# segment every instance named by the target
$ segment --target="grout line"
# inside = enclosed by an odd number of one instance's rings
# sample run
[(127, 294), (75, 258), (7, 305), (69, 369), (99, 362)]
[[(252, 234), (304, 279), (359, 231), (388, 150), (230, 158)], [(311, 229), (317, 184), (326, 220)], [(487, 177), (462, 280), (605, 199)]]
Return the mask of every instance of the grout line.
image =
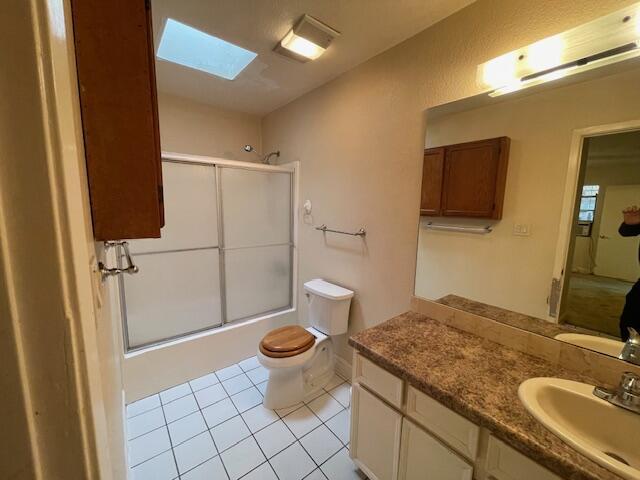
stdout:
[(171, 448), (164, 450), (163, 451), (152, 456), (145, 460), (134, 465), (129, 465), (129, 470), (131, 470), (149, 461), (158, 457), (163, 454), (168, 453)]
[[(158, 393), (155, 394), (151, 395), (150, 395), (125, 406), (125, 415), (127, 420), (131, 419), (148, 412), (157, 408), (158, 408), (162, 407), (162, 403), (161, 401)], [(158, 396), (159, 405), (148, 409), (131, 416), (126, 415), (126, 409), (130, 406), (138, 402), (154, 396), (154, 395)]]
[(162, 428), (163, 427), (167, 427), (169, 426), (165, 423), (166, 424), (157, 427), (133, 438), (127, 439), (127, 442), (130, 442), (139, 438), (143, 436), (153, 432)]
[[(250, 434), (251, 437), (255, 443), (257, 445), (265, 460), (268, 464), (268, 459), (259, 443), (255, 437), (251, 429), (242, 415), (243, 412), (239, 412), (239, 416), (241, 420), (245, 425)], [(270, 467), (271, 467), (275, 474), (277, 479), (280, 480), (278, 475), (273, 466), (269, 463)], [(263, 462), (254, 468), (258, 468)], [(223, 384), (223, 388), (226, 392), (226, 390)], [(249, 438), (248, 436), (244, 439)], [(255, 405), (257, 406), (261, 404)], [(249, 410), (245, 410), (245, 412), (247, 411)], [(247, 472), (247, 474), (249, 473), (251, 472)], [(258, 391), (260, 394), (259, 390)], [(235, 408), (235, 403), (234, 406)], [(256, 406), (252, 407), (253, 408)], [(221, 459), (222, 461), (222, 456)]]
[(268, 461), (269, 460), (266, 460), (246, 473), (239, 477), (238, 480), (245, 478), (250, 474), (262, 466), (266, 464), (270, 467), (277, 479), (278, 478), (277, 473), (276, 474), (275, 470)]
[(349, 407), (345, 407), (345, 408), (331, 417), (326, 420), (328, 421), (324, 422), (323, 422), (331, 432), (334, 436), (336, 436), (341, 443), (346, 447), (346, 445), (349, 443), (344, 443), (333, 431), (326, 423), (341, 414), (345, 411), (347, 411), (351, 408)]
[[(228, 480), (231, 478), (222, 459), (221, 452), (219, 452), (215, 441), (211, 433), (211, 429), (209, 428), (208, 424), (196, 397), (196, 404), (198, 408), (198, 411), (203, 418), (205, 424), (206, 430), (204, 431), (209, 434), (217, 454), (189, 470), (190, 471), (198, 467), (208, 461), (218, 456), (220, 457), (220, 460)], [(193, 393), (195, 399), (195, 393), (189, 383), (189, 386)], [(224, 385), (222, 388), (224, 389)], [(221, 401), (225, 399), (219, 400)], [(217, 379), (217, 374), (216, 377)], [(226, 394), (226, 389), (225, 392)]]
[[(277, 453), (279, 454), (296, 443), (298, 443), (303, 450), (309, 457), (316, 466), (309, 474), (313, 473), (315, 469), (319, 468), (319, 466), (313, 457), (309, 453), (302, 444), (298, 438), (295, 434), (289, 427), (286, 423), (282, 417), (281, 420), (285, 426), (292, 434), (295, 440), (292, 444), (288, 446), (280, 452)], [(315, 414), (311, 409), (307, 407), (311, 412), (314, 416)], [(313, 430), (312, 430), (301, 437), (301, 438), (305, 436)], [(319, 419), (321, 423), (321, 425), (323, 420)], [(307, 406), (304, 403), (303, 401), (303, 406)], [(276, 454), (271, 458), (275, 458)], [(296, 411), (300, 409), (296, 409)], [(292, 413), (294, 412), (290, 412), (290, 414)], [(274, 470), (275, 472), (275, 467)]]
[[(322, 423), (322, 424), (316, 427), (302, 437), (303, 438), (309, 435), (314, 431), (322, 427), (323, 426), (337, 439), (341, 446), (340, 447), (338, 450), (339, 452), (343, 447), (344, 449), (344, 445), (343, 443), (331, 430), (325, 423)], [(321, 464), (318, 464), (318, 468), (320, 465)], [(331, 458), (332, 454), (329, 458)], [(335, 453), (337, 453), (336, 451)], [(323, 461), (322, 463), (324, 463)], [(302, 443), (301, 444), (302, 446)], [(304, 449), (304, 446), (303, 447)], [(306, 452), (306, 449), (305, 450)], [(313, 457), (312, 458), (313, 460)]]
[(316, 467), (314, 470), (304, 477), (303, 478), (302, 480), (304, 480), (310, 477), (314, 472), (318, 471), (322, 477), (322, 478), (327, 479), (327, 477), (321, 469), (320, 467)]
[(177, 461), (173, 447), (170, 433), (168, 429), (168, 426), (165, 412), (164, 411), (164, 407), (162, 407), (162, 410), (163, 416), (165, 420), (165, 427), (167, 430), (167, 435), (169, 439), (169, 443), (174, 461), (176, 467), (176, 471), (178, 475), (179, 478), (180, 474), (180, 471), (178, 466)]

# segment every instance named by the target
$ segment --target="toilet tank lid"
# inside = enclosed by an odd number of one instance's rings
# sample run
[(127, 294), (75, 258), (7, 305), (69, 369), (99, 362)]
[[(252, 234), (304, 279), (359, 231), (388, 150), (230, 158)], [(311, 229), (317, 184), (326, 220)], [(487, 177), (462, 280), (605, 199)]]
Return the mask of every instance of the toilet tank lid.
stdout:
[(343, 300), (352, 298), (354, 296), (354, 292), (345, 288), (325, 281), (321, 279), (315, 279), (307, 282), (304, 285), (305, 290), (309, 292), (329, 299), (338, 300)]

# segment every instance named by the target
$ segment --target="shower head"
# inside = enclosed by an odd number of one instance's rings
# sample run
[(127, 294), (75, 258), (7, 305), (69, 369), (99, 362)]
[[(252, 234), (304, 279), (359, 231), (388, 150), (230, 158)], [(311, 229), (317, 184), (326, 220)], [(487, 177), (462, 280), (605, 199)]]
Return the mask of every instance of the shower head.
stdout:
[(261, 158), (262, 162), (262, 163), (269, 164), (271, 163), (269, 161), (272, 156), (280, 157), (280, 151), (275, 151), (265, 155), (264, 156), (257, 152), (253, 146), (248, 144), (243, 147), (244, 151), (248, 153), (253, 153), (257, 155)]

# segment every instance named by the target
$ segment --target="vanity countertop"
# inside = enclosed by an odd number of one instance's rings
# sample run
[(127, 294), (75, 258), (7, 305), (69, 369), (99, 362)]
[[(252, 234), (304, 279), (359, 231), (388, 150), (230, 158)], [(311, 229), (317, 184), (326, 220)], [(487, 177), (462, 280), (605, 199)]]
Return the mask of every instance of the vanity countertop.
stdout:
[(372, 328), (362, 331), (350, 338), (349, 344), (364, 356), (478, 425), (490, 430), (492, 434), (563, 478), (575, 480), (621, 480), (618, 476), (601, 467), (569, 446), (549, 431), (529, 414), (519, 400), (517, 392), (520, 383), (531, 377), (558, 377), (597, 385), (595, 380), (555, 366), (540, 359), (445, 325), (422, 314), (407, 312)]

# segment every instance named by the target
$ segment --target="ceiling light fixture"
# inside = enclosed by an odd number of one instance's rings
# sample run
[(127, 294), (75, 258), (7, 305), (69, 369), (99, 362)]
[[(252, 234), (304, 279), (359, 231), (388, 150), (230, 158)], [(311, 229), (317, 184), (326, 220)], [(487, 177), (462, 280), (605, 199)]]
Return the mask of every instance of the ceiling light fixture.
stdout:
[(285, 36), (275, 47), (274, 51), (294, 59), (301, 62), (306, 62), (310, 60), (314, 60), (321, 56), (328, 47), (334, 38), (341, 34), (327, 25), (308, 15), (304, 15), (300, 20)]
[(640, 56), (640, 2), (636, 4), (559, 34), (544, 39), (519, 49), (500, 56), (478, 66), (478, 83), (484, 88), (490, 90), (489, 96), (498, 96), (603, 66)]

